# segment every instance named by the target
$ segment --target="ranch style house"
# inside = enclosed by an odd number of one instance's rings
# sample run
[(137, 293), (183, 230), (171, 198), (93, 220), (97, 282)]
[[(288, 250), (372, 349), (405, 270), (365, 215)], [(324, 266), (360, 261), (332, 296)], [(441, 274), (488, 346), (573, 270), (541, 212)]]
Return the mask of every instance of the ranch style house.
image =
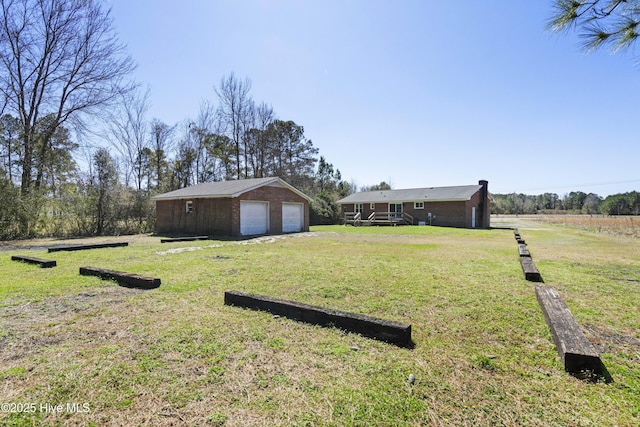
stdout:
[(465, 228), (490, 228), (490, 205), (488, 193), (488, 182), (482, 179), (477, 185), (421, 188), (362, 192), (354, 193), (336, 202), (341, 206), (342, 218), (345, 224), (360, 225), (432, 225)]
[(280, 178), (276, 177), (261, 178), (202, 183), (152, 197), (156, 204), (156, 233), (167, 235), (247, 236), (252, 235), (277, 234), (309, 231), (309, 204), (312, 199)]

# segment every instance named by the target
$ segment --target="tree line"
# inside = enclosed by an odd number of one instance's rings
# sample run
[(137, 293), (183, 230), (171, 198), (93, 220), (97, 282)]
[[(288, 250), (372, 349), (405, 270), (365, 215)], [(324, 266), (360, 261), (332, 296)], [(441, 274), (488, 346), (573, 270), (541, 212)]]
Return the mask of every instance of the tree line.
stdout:
[(552, 214), (559, 213), (584, 214), (623, 215), (640, 215), (640, 192), (635, 191), (611, 195), (604, 198), (595, 194), (578, 191), (565, 194), (562, 198), (556, 193), (546, 193), (539, 195), (530, 195), (514, 193), (506, 194), (491, 194), (491, 210), (493, 214), (525, 214), (548, 213)]
[[(264, 103), (257, 104), (249, 97), (250, 79), (239, 80), (231, 73), (215, 89), (217, 105), (209, 101), (203, 103), (195, 120), (188, 119), (179, 124), (170, 125), (156, 118), (147, 118), (150, 94), (137, 89), (120, 94), (120, 102), (110, 106), (101, 135), (105, 145), (81, 149), (68, 128), (59, 125), (50, 137), (41, 137), (39, 132), (34, 132), (34, 153), (29, 164), (19, 118), (7, 113), (0, 120), (0, 238), (7, 239), (40, 236), (95, 235), (152, 232), (155, 219), (154, 205), (151, 199), (154, 195), (205, 182), (278, 176), (312, 197), (311, 211), (313, 223), (334, 223), (340, 214), (334, 201), (352, 192), (352, 186), (342, 179), (340, 171), (325, 159), (304, 132), (304, 127), (290, 120), (279, 119), (271, 106)], [(26, 164), (30, 165), (29, 191), (23, 191), (22, 180)], [(46, 128), (52, 118), (46, 115), (37, 125), (37, 129)], [(86, 154), (86, 167), (81, 167), (80, 154)]]
[(214, 101), (203, 102), (196, 117), (174, 125), (149, 116), (150, 93), (128, 79), (135, 65), (116, 38), (109, 10), (102, 9), (102, 2), (91, 0), (0, 0), (0, 153), (0, 239), (55, 236), (116, 234), (153, 231), (154, 207), (151, 199), (154, 195), (203, 182), (278, 176), (314, 198), (311, 208), (313, 223), (335, 222), (338, 212), (334, 201), (353, 190), (306, 136), (302, 125), (279, 117), (268, 103), (256, 103), (251, 96), (251, 81), (229, 74), (213, 87)]

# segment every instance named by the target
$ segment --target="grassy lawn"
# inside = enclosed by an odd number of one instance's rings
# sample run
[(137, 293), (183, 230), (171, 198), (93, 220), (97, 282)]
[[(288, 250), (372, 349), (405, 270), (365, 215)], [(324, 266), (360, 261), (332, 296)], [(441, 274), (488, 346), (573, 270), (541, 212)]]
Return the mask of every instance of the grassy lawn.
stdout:
[[(0, 424), (11, 426), (69, 425), (220, 426), (426, 426), (638, 426), (640, 418), (640, 239), (587, 232), (560, 225), (535, 223), (518, 227), (546, 283), (556, 287), (591, 341), (597, 346), (614, 383), (584, 382), (565, 373), (535, 297), (534, 284), (524, 281), (512, 230), (465, 230), (430, 227), (315, 227), (307, 234), (245, 241), (203, 241), (161, 244), (158, 237), (136, 236), (128, 248), (52, 253), (25, 249), (0, 252), (0, 403), (4, 403)], [(415, 348), (409, 350), (330, 328), (322, 328), (259, 312), (223, 306), (223, 292), (232, 289), (272, 296), (411, 324)], [(95, 266), (162, 278), (161, 288), (149, 291), (126, 289), (94, 277), (78, 276), (79, 266)], [(58, 267), (49, 270), (9, 260), (16, 253), (57, 260)], [(6, 412), (32, 402), (26, 413)]]

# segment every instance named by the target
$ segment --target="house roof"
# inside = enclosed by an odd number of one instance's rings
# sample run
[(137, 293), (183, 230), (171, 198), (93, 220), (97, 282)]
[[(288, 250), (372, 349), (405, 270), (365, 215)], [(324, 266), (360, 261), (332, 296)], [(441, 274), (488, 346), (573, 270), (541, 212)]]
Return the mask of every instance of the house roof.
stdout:
[(203, 183), (154, 196), (152, 200), (163, 200), (190, 199), (197, 198), (233, 198), (252, 190), (265, 186), (279, 187), (286, 188), (311, 202), (311, 198), (284, 181), (278, 177), (261, 178), (247, 179)]
[(432, 202), (461, 201), (468, 201), (477, 192), (483, 187), (480, 185), (468, 185), (464, 186), (455, 186), (407, 189), (374, 191), (355, 193), (337, 201), (337, 204), (366, 203), (413, 202), (417, 201)]

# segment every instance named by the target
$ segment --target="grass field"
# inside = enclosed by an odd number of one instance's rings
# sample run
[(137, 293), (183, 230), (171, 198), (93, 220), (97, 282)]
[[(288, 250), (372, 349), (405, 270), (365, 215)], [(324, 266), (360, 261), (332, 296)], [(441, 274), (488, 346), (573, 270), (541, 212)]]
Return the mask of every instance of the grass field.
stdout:
[[(160, 244), (158, 237), (136, 236), (110, 240), (131, 241), (130, 247), (56, 253), (12, 247), (0, 253), (0, 425), (17, 426), (109, 425), (174, 426), (640, 426), (640, 239), (585, 231), (561, 225), (525, 222), (517, 224), (546, 283), (556, 287), (591, 341), (596, 345), (614, 382), (584, 382), (565, 373), (535, 297), (534, 284), (524, 281), (511, 229), (466, 230), (431, 227), (315, 227), (311, 233), (243, 241), (206, 241)], [(223, 292), (231, 289), (267, 295), (411, 324), (415, 349), (406, 349), (331, 328), (322, 328), (259, 312), (223, 305)], [(161, 288), (149, 291), (126, 289), (94, 277), (78, 276), (80, 265), (127, 271), (162, 278)], [(57, 268), (45, 269), (9, 260), (14, 253), (58, 260)], [(45, 246), (49, 241), (20, 243)]]
[(528, 215), (515, 217), (510, 215), (494, 218), (494, 220), (503, 221), (510, 221), (514, 219), (528, 222), (554, 224), (564, 225), (564, 226), (594, 233), (604, 233), (629, 237), (640, 238), (640, 216), (623, 216), (585, 215), (553, 215), (539, 214), (537, 215)]

